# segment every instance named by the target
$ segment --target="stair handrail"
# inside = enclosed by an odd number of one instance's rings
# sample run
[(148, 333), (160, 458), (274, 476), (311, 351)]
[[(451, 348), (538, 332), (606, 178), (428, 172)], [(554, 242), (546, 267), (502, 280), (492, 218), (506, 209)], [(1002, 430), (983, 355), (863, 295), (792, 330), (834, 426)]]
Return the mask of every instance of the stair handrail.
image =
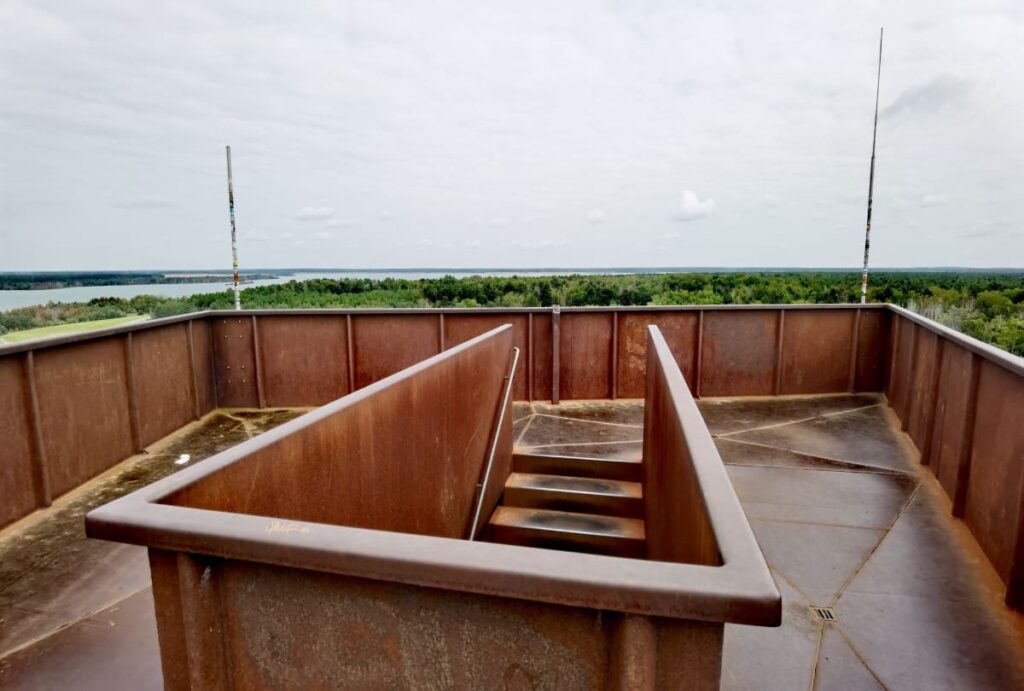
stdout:
[(521, 350), (517, 347), (513, 347), (513, 357), (509, 372), (505, 378), (505, 384), (500, 407), (492, 431), (492, 436), (482, 480), (478, 485), (477, 498), (472, 521), (468, 537), (468, 541), (474, 541), (477, 536), (480, 516), (485, 498), (500, 435), (500, 426), (506, 412), (511, 395), (513, 381)]

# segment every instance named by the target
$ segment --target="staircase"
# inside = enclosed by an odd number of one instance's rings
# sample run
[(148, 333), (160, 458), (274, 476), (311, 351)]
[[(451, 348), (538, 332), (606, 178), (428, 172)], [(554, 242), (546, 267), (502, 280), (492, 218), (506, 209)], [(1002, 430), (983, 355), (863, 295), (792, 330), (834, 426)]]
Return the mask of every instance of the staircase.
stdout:
[(513, 471), (507, 479), (501, 502), (492, 515), (484, 534), (486, 540), (499, 543), (636, 558), (645, 558), (646, 550), (640, 460), (622, 460), (586, 457), (552, 456), (517, 453), (513, 457)]

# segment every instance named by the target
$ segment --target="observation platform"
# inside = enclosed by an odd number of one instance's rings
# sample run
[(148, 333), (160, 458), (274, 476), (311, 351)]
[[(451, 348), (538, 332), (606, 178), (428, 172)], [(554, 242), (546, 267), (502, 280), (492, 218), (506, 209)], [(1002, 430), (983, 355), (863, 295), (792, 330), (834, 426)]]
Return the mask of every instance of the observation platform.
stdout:
[[(391, 687), (599, 688), (852, 689), (1024, 689), (1024, 361), (893, 305), (759, 305), (741, 306), (205, 312), (0, 348), (0, 688), (172, 688), (339, 685), (366, 678)], [(325, 648), (324, 631), (343, 632)]]
[[(726, 624), (721, 683), (722, 689), (957, 689), (1024, 688), (1024, 616), (1003, 604), (1005, 586), (963, 523), (950, 516), (950, 504), (934, 476), (918, 463), (917, 453), (881, 394), (703, 399), (698, 403), (783, 597), (782, 627), (768, 628)], [(88, 511), (302, 414), (305, 409), (220, 409), (165, 438), (0, 533), (0, 689), (161, 689), (161, 667), (146, 548), (85, 538), (83, 516)], [(513, 404), (513, 427), (517, 454), (639, 461), (641, 457), (643, 402), (627, 400)]]

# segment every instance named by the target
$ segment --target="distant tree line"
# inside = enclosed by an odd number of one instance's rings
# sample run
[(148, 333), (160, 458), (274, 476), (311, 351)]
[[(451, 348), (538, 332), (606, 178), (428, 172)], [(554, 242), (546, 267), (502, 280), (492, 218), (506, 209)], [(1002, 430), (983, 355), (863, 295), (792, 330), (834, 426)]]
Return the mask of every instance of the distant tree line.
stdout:
[[(246, 288), (242, 293), (242, 306), (249, 308), (357, 307), (518, 307), (638, 305), (839, 303), (859, 302), (860, 276), (855, 273), (826, 272), (752, 273), (717, 273), (484, 277), (421, 279), (317, 279)], [(1024, 273), (994, 273), (881, 272), (872, 274), (868, 300), (903, 305), (957, 329), (1015, 353), (1024, 355)], [(42, 326), (142, 314), (160, 317), (207, 309), (231, 309), (231, 290), (180, 298), (141, 296), (129, 299), (98, 298), (85, 303), (57, 303), (0, 313), (0, 333)]]
[[(218, 274), (209, 272), (184, 272), (178, 273), (146, 272), (20, 272), (18, 273), (0, 273), (0, 290), (21, 290), (54, 289), (70, 287), (155, 284), (212, 283), (231, 281), (231, 273)], [(242, 281), (278, 278), (273, 274), (248, 273), (241, 276)]]

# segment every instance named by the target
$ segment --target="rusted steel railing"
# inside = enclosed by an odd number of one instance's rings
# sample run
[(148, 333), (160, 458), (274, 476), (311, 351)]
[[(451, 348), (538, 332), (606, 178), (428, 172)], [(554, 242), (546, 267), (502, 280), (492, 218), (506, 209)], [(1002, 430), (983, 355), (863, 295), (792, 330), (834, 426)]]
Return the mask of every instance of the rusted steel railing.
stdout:
[[(665, 492), (690, 488), (691, 522), (681, 522), (663, 500), (646, 517), (659, 541), (700, 544), (708, 534), (715, 558), (694, 550), (654, 553), (655, 561), (463, 540), (466, 520), (490, 448), (488, 435), (497, 409), (506, 420), (511, 329), (507, 325), (484, 334), (89, 513), (86, 520), (89, 536), (148, 545), (165, 681), (168, 688), (229, 688), (405, 685), (492, 688), (515, 678), (552, 679), (558, 688), (634, 688), (639, 678), (650, 688), (713, 687), (720, 678), (724, 623), (778, 625), (781, 599), (713, 449), (682, 402), (686, 384), (663, 339), (651, 348), (649, 417), (645, 456), (656, 474), (645, 478), (650, 492), (657, 473), (668, 472)], [(499, 480), (511, 454), (511, 438), (499, 436), (491, 477)], [(326, 635), (350, 644), (322, 648)]]
[(952, 500), (954, 514), (964, 518), (1008, 586), (1008, 602), (1024, 608), (1024, 500), (1019, 459), (1024, 426), (1004, 417), (1022, 409), (1024, 366), (1019, 359), (900, 308), (884, 305), (711, 306), (582, 308), (547, 309), (289, 310), (205, 312), (0, 348), (0, 465), (0, 526), (6, 525), (55, 499), (160, 438), (220, 406), (313, 406), (327, 403), (504, 323), (512, 324), (513, 344), (522, 350), (512, 391), (513, 400), (637, 398), (644, 396), (647, 324), (658, 324), (695, 397), (884, 391), (910, 436)]
[(194, 419), (220, 407), (313, 406), (325, 404), (500, 325), (512, 324), (514, 345), (524, 354), (517, 365), (512, 392), (513, 400), (558, 400), (643, 397), (647, 323), (658, 324), (694, 391), (699, 396), (882, 390), (889, 314), (883, 306), (785, 306), (759, 306), (606, 308), (278, 310), (205, 312), (45, 340), (0, 347), (0, 435), (9, 442), (0, 452), (8, 472), (0, 477), (0, 526), (34, 510)]
[(962, 518), (1007, 586), (1006, 603), (1012, 607), (1024, 610), (1024, 424), (1024, 360), (898, 307), (891, 307), (893, 324), (885, 395), (920, 454), (921, 463), (928, 466), (952, 501), (952, 515)]
[[(519, 348), (513, 348), (512, 362), (509, 372), (505, 378), (501, 404), (496, 417), (482, 479), (478, 487), (474, 510), (470, 528), (467, 536), (469, 540), (475, 540), (482, 528), (481, 517), (485, 520), (496, 504), (509, 473), (510, 465), (506, 463), (496, 476), (498, 481), (492, 484), (491, 478), (499, 448), (503, 440), (511, 450), (511, 410), (509, 406), (514, 375), (520, 354)], [(509, 454), (505, 458), (512, 459)]]

